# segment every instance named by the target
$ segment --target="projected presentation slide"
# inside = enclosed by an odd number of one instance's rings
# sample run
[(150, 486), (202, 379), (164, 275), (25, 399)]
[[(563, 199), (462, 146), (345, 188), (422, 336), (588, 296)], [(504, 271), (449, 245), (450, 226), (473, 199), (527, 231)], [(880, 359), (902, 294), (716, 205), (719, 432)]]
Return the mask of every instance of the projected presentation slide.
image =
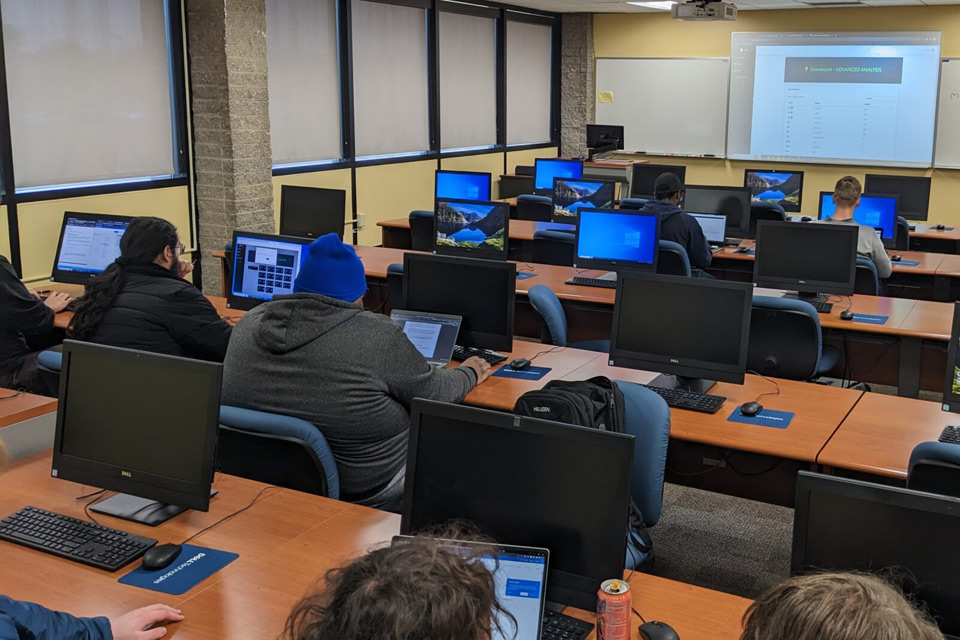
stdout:
[(734, 33), (732, 38), (730, 103), (728, 129), (728, 157), (735, 159), (928, 167), (932, 162), (940, 60), (940, 32), (871, 33), (867, 32), (838, 33)]

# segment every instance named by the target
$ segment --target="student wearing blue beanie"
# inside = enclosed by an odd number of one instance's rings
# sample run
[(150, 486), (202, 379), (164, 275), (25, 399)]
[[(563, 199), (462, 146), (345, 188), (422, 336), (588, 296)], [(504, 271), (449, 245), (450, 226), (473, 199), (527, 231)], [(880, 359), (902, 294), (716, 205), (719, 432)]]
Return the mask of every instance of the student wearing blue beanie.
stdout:
[(246, 314), (234, 328), (224, 363), (223, 400), (225, 404), (303, 418), (318, 427), (325, 436), (337, 462), (341, 485), (341, 499), (375, 507), (397, 507), (402, 496), (411, 400), (416, 397), (445, 402), (460, 402), (475, 385), (490, 376), (490, 364), (472, 357), (455, 369), (433, 369), (397, 325), (384, 315), (363, 310), (362, 300), (367, 288), (363, 264), (352, 246), (344, 244), (334, 233), (320, 237), (311, 244), (294, 283), (294, 294), (277, 297)]

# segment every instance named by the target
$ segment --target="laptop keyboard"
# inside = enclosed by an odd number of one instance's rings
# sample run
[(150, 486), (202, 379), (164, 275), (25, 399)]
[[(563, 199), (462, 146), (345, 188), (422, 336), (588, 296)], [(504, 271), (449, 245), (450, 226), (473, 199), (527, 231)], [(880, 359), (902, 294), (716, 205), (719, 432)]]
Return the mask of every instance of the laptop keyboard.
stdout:
[(574, 618), (558, 612), (547, 610), (544, 616), (540, 640), (584, 640), (594, 628), (593, 624)]

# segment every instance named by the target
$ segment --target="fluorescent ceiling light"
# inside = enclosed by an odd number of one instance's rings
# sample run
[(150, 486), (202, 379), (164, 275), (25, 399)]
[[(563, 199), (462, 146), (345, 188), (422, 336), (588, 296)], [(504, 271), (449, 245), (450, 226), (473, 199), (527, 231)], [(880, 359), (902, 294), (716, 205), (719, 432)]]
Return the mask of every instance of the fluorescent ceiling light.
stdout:
[(650, 1), (646, 2), (640, 1), (631, 1), (626, 3), (631, 5), (660, 10), (669, 11), (675, 2), (672, 0), (661, 0), (659, 1)]

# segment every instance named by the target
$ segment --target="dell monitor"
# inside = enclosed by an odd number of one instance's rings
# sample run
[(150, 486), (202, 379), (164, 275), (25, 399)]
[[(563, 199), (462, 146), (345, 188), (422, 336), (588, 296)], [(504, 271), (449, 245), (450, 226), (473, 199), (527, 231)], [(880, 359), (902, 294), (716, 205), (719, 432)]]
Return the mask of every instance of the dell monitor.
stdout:
[(64, 342), (51, 476), (123, 494), (98, 503), (94, 511), (152, 525), (158, 524), (186, 509), (208, 510), (215, 463), (223, 364), (69, 340)]
[(553, 603), (593, 610), (601, 581), (622, 575), (624, 567), (630, 482), (635, 442), (633, 436), (517, 416), (501, 412), (415, 399), (412, 406), (401, 524), (401, 533), (409, 534), (444, 526), (453, 521), (468, 521), (500, 543), (548, 548), (551, 556), (546, 598)]
[(404, 256), (403, 294), (405, 310), (461, 316), (462, 322), (458, 340), (459, 345), (466, 348), (513, 351), (514, 310), (516, 291), (516, 263), (406, 252)]
[(127, 227), (135, 218), (128, 216), (88, 213), (65, 212), (62, 223), (55, 259), (50, 278), (51, 281), (75, 284), (83, 284), (92, 277), (101, 273), (120, 256), (120, 241)]
[(694, 213), (690, 214), (698, 223), (705, 238), (710, 245), (714, 247), (718, 247), (723, 246), (726, 238), (726, 216), (715, 214), (700, 214)]
[(608, 273), (598, 278), (599, 280), (616, 281), (618, 271), (655, 271), (658, 257), (660, 216), (655, 213), (642, 213), (638, 211), (621, 210), (581, 209), (577, 221), (575, 241), (574, 269), (608, 269)]
[(898, 205), (899, 215), (909, 220), (927, 221), (931, 186), (931, 178), (918, 176), (906, 176), (866, 174), (864, 185), (864, 191), (875, 194), (882, 194), (899, 195)]
[(585, 179), (576, 180), (564, 178), (555, 178), (553, 190), (553, 208), (552, 221), (558, 223), (575, 224), (578, 210), (582, 208), (613, 208), (616, 182), (612, 181)]
[(310, 239), (239, 231), (233, 231), (233, 255), (230, 286), (227, 293), (227, 308), (249, 310), (263, 302), (272, 300), (274, 296), (293, 293), (293, 285), (310, 243)]
[(596, 154), (605, 153), (610, 151), (621, 150), (624, 148), (624, 127), (621, 125), (610, 125), (586, 124), (586, 134), (587, 146), (589, 149), (589, 157), (591, 161)]
[[(895, 245), (895, 240), (898, 211), (898, 196), (864, 193), (860, 199), (860, 203), (854, 211), (853, 219), (861, 225), (873, 228), (881, 238), (885, 247), (892, 249)], [(833, 200), (833, 192), (821, 191), (818, 219), (834, 218), (836, 206)]]
[(954, 303), (952, 330), (948, 350), (946, 373), (943, 392), (942, 406), (943, 410), (955, 413), (960, 413), (960, 303)]
[(728, 234), (733, 237), (745, 237), (749, 231), (749, 222), (751, 202), (751, 192), (749, 187), (731, 187), (688, 185), (685, 189), (685, 195), (681, 206), (689, 213), (704, 213), (725, 215), (727, 219)]
[(656, 197), (654, 193), (654, 185), (657, 178), (664, 173), (673, 173), (680, 179), (681, 183), (685, 183), (685, 173), (686, 167), (683, 165), (664, 165), (635, 163), (633, 166), (630, 191), (631, 197), (652, 199)]
[(791, 574), (827, 571), (845, 571), (878, 573), (893, 581), (931, 614), (943, 634), (948, 638), (960, 638), (960, 572), (957, 565), (956, 542), (960, 537), (960, 499), (856, 480), (799, 471), (797, 479)]
[(491, 199), (491, 188), (492, 178), (490, 173), (457, 171), (437, 170), (435, 176), (435, 199), (454, 199), (487, 201)]
[(746, 169), (744, 173), (744, 186), (750, 189), (752, 202), (766, 202), (779, 204), (785, 212), (800, 213), (802, 204), (802, 190), (804, 173), (800, 171), (767, 171), (755, 169)]
[(638, 273), (626, 275), (618, 281), (609, 358), (610, 365), (658, 372), (662, 374), (650, 382), (650, 386), (704, 393), (718, 381), (743, 384), (746, 367), (753, 286), (748, 283)]
[(854, 225), (816, 223), (812, 224), (772, 221), (758, 221), (753, 281), (757, 286), (778, 289), (785, 289), (798, 292), (800, 298), (812, 301), (822, 300), (820, 293), (843, 295), (853, 295), (855, 288), (855, 276), (859, 227)]
[(583, 173), (583, 161), (558, 158), (539, 158), (535, 160), (534, 189), (536, 194), (549, 196), (553, 194), (554, 177), (580, 179)]
[(434, 227), (433, 236), (434, 240), (433, 249), (436, 254), (472, 257), (499, 260), (506, 260), (508, 248), (508, 230), (510, 205), (506, 202), (495, 202), (438, 198), (435, 204)]
[(288, 185), (282, 185), (281, 190), (280, 223), (280, 234), (295, 237), (315, 238), (334, 232), (342, 241), (344, 233), (346, 198), (346, 191), (342, 190)]

